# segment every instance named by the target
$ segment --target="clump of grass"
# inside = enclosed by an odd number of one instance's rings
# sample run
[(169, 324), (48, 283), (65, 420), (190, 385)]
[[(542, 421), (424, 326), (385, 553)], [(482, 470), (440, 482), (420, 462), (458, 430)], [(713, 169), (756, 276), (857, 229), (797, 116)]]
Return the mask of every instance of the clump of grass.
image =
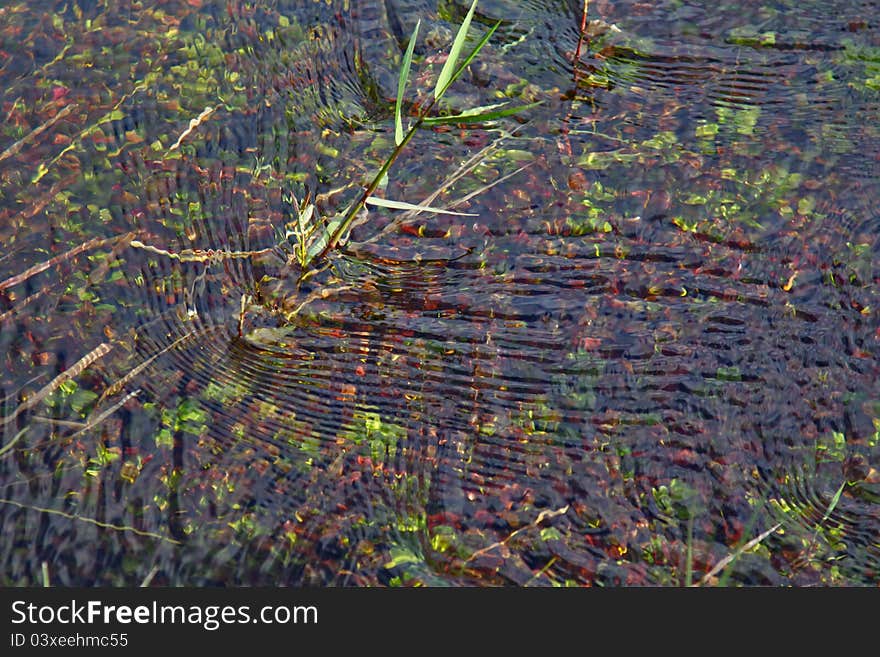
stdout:
[[(318, 263), (343, 242), (354, 221), (370, 205), (412, 212), (424, 212), (469, 216), (466, 213), (372, 196), (390, 169), (417, 131), (423, 127), (445, 124), (481, 124), (516, 114), (537, 104), (533, 103), (511, 107), (501, 103), (471, 108), (449, 115), (432, 115), (434, 108), (482, 50), (500, 25), (500, 20), (484, 33), (467, 54), (463, 54), (478, 1), (473, 1), (450, 47), (449, 55), (439, 73), (429, 100), (418, 105), (419, 109), (409, 125), (404, 121), (403, 100), (412, 65), (413, 55), (420, 28), (420, 20), (416, 24), (401, 62), (394, 111), (395, 146), (363, 190), (345, 210), (329, 218), (318, 217), (317, 204), (307, 197), (301, 201), (290, 195), (287, 199), (294, 208), (295, 218), (281, 238), (294, 248), (287, 264), (298, 266), (300, 273), (300, 282), (321, 269)], [(176, 253), (134, 240), (132, 246), (182, 261), (213, 263), (234, 258), (247, 258), (264, 254), (273, 249), (263, 249), (258, 251), (186, 250)], [(196, 126), (210, 114), (212, 108), (207, 108), (200, 117), (194, 120), (175, 146)], [(466, 170), (471, 170), (477, 165), (473, 162)]]
[(483, 35), (466, 55), (462, 56), (478, 0), (474, 0), (460, 26), (450, 48), (449, 54), (437, 78), (430, 100), (422, 105), (410, 125), (405, 125), (403, 113), (403, 100), (410, 73), (414, 49), (420, 28), (420, 20), (416, 24), (401, 62), (394, 112), (395, 130), (395, 147), (364, 189), (344, 211), (325, 221), (323, 227), (316, 229), (308, 224), (317, 220), (314, 205), (294, 203), (297, 216), (296, 228), (289, 237), (296, 237), (294, 260), (304, 272), (338, 246), (366, 205), (370, 205), (412, 211), (461, 215), (466, 214), (433, 207), (375, 197), (373, 194), (409, 142), (421, 127), (445, 124), (479, 124), (515, 114), (533, 105), (507, 107), (502, 103), (468, 109), (452, 115), (432, 116), (432, 111), (448, 90), (462, 75), (473, 60), (485, 46), (500, 24), (496, 23)]

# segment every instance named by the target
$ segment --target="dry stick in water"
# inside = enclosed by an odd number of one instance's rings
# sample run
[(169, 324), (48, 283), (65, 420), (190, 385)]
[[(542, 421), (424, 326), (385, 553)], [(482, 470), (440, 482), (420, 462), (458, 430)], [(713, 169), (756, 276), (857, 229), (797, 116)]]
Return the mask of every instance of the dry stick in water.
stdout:
[[(504, 139), (513, 135), (518, 129), (506, 133), (471, 156), (436, 189), (422, 201), (419, 205), (431, 206), (437, 197), (486, 160), (491, 152), (497, 149)], [(397, 228), (403, 223), (417, 216), (420, 212), (409, 210), (390, 222), (375, 235), (363, 241), (364, 244), (374, 242)], [(452, 208), (464, 203), (474, 196), (506, 180), (532, 164), (530, 163), (466, 196), (458, 199), (444, 206), (444, 209)]]
[[(519, 128), (503, 135), (471, 157), (436, 190), (422, 201), (421, 205), (431, 205), (438, 196), (460, 179), (472, 171), (486, 160), (491, 151), (495, 150), (505, 138), (513, 136)], [(454, 208), (466, 202), (472, 198), (517, 174), (533, 164), (533, 162), (527, 164), (508, 174), (446, 205), (444, 209)], [(408, 219), (416, 216), (418, 212), (409, 211), (401, 218)]]
[(111, 415), (119, 408), (132, 398), (140, 394), (141, 389), (136, 389), (123, 397), (99, 415), (93, 419), (89, 419), (85, 425), (69, 437), (71, 439), (75, 438), (102, 423), (105, 419)]
[(150, 245), (137, 240), (131, 240), (130, 246), (183, 262), (199, 262), (203, 263), (220, 262), (225, 259), (241, 259), (266, 254), (272, 251), (274, 247), (269, 247), (255, 251), (230, 251), (209, 249), (205, 250), (197, 249), (185, 249), (179, 252), (173, 252)]
[(190, 332), (180, 337), (164, 348), (151, 356), (139, 365), (134, 368), (122, 378), (118, 380), (106, 389), (97, 402), (99, 404), (105, 399), (117, 393), (124, 387), (126, 383), (139, 374), (158, 358), (176, 347), (187, 340), (212, 331), (222, 327), (211, 327), (211, 328)]
[[(10, 286), (46, 269), (62, 259), (72, 258), (83, 250), (103, 245), (99, 237), (95, 239), (80, 245), (69, 251), (46, 262), (38, 264), (25, 272), (7, 280), (0, 284), (0, 289)], [(48, 287), (44, 288), (16, 303), (14, 307), (0, 315), (0, 322), (4, 322), (23, 309), (27, 305), (43, 296), (48, 292)], [(104, 242), (117, 242), (111, 251), (113, 256), (117, 257), (120, 252), (129, 245), (134, 233), (132, 232), (117, 238), (109, 238)], [(104, 261), (89, 275), (88, 284), (93, 284), (102, 276), (106, 274), (110, 267), (109, 262)]]
[(27, 431), (27, 428), (20, 431), (16, 436), (0, 449), (0, 457), (2, 457), (5, 453), (9, 452), (12, 448), (21, 438)]
[(19, 225), (23, 224), (27, 226), (27, 222), (39, 213), (56, 198), (59, 192), (70, 187), (74, 181), (78, 179), (78, 174), (71, 175), (62, 177), (46, 191), (30, 202), (29, 206), (23, 208), (18, 213)]
[(493, 187), (501, 183), (518, 174), (534, 164), (534, 162), (530, 162), (505, 175), (500, 178), (489, 183), (450, 203), (448, 207), (453, 208), (470, 200), (470, 199), (487, 191)]
[(0, 313), (0, 323), (4, 322), (20, 311), (30, 303), (36, 300), (46, 294), (47, 289), (42, 289), (30, 295), (24, 299), (16, 303), (14, 307), (4, 313)]
[(548, 562), (541, 570), (536, 573), (534, 573), (532, 577), (523, 584), (523, 587), (527, 586), (533, 581), (537, 580), (543, 575), (559, 560), (559, 556), (553, 556)]
[(707, 573), (702, 578), (695, 586), (700, 586), (705, 584), (714, 576), (743, 553), (753, 548), (766, 538), (775, 532), (781, 527), (781, 523), (778, 523), (772, 527), (748, 542), (734, 552), (722, 559)]
[(128, 241), (133, 237), (134, 233), (129, 233), (120, 237), (106, 238), (94, 238), (48, 260), (37, 264), (29, 268), (25, 271), (0, 282), (0, 290), (6, 289), (22, 282), (33, 276), (46, 270), (58, 263), (69, 259), (83, 252), (121, 241)]
[(53, 392), (67, 380), (76, 376), (91, 364), (111, 351), (113, 347), (107, 343), (102, 343), (83, 357), (72, 366), (58, 375), (37, 393), (20, 404), (14, 412), (0, 420), (0, 426), (7, 424), (21, 413), (35, 406)]
[(155, 576), (159, 571), (159, 567), (154, 565), (141, 583), (140, 586), (141, 588), (145, 588), (149, 586)]
[(465, 560), (466, 563), (498, 547), (502, 547), (517, 535), (532, 528), (536, 527), (542, 522), (547, 519), (553, 518), (565, 514), (569, 509), (571, 505), (567, 505), (557, 510), (545, 510), (541, 512), (535, 520), (531, 523), (514, 531), (503, 540), (492, 544), (486, 547), (476, 551)]
[(63, 118), (73, 110), (77, 103), (72, 103), (64, 107), (54, 116), (41, 125), (34, 129), (32, 131), (0, 153), (0, 162), (18, 153), (22, 147), (40, 135), (41, 133), (50, 128), (58, 121)]
[(170, 147), (169, 152), (178, 149), (185, 138), (187, 137), (203, 122), (214, 112), (214, 108), (209, 106), (202, 111), (198, 117), (191, 119), (188, 126), (179, 137), (176, 142)]
[(43, 416), (32, 415), (31, 420), (38, 422), (49, 424), (54, 426), (80, 429), (86, 426), (84, 422), (65, 420), (60, 420)]
[(95, 123), (85, 128), (59, 153), (55, 157), (49, 161), (40, 163), (37, 172), (32, 179), (32, 183), (36, 184), (44, 177), (61, 158), (79, 146), (81, 141), (87, 136), (99, 129), (101, 125), (110, 121), (114, 111), (118, 110), (124, 102), (130, 99), (138, 92), (147, 88), (146, 84), (140, 82), (128, 93), (122, 96), (112, 109), (105, 114)]
[[(141, 389), (137, 389), (129, 393), (99, 415), (93, 419), (88, 419), (86, 423), (78, 422), (70, 422), (38, 417), (32, 418), (39, 421), (48, 422), (60, 426), (74, 427), (77, 430), (67, 438), (71, 440), (78, 437), (87, 431), (99, 425), (119, 408), (132, 398), (140, 394)], [(15, 437), (0, 449), (0, 458), (14, 446), (27, 431), (27, 427), (19, 432)]]

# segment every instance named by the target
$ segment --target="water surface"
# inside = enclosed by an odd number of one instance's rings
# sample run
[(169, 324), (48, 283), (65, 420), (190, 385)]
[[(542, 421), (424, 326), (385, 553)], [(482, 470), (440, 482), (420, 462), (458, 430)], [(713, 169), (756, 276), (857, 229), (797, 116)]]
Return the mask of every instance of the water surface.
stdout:
[[(57, 585), (644, 585), (875, 585), (880, 564), (878, 322), (880, 37), (876, 3), (590, 3), (591, 27), (577, 59), (582, 3), (480, 1), (473, 33), (502, 24), (440, 111), (452, 112), (505, 100), (534, 105), (514, 119), (421, 131), (391, 171), (380, 193), (396, 200), (448, 205), (474, 216), (417, 215), (375, 208), (321, 271), (299, 287), (282, 234), (294, 215), (292, 198), (315, 197), (322, 217), (344, 210), (393, 148), (397, 66), (416, 18), (423, 20), (407, 100), (425, 99), (467, 4), (454, 2), (352, 0), (345, 2), (4, 3), (0, 36), (0, 241), (0, 385), (4, 411), (0, 465), (3, 582), (41, 584), (44, 568)], [(247, 257), (186, 260), (195, 251), (250, 252)], [(482, 164), (447, 187), (448, 178), (475, 154)]]

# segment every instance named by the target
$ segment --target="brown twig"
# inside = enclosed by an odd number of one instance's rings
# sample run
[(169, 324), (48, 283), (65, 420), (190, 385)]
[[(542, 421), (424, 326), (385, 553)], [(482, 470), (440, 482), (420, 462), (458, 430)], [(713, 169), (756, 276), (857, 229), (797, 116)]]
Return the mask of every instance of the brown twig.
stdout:
[(39, 126), (33, 129), (32, 131), (0, 153), (0, 162), (18, 153), (22, 147), (37, 137), (43, 132), (52, 127), (55, 123), (69, 114), (77, 104), (73, 103), (64, 107), (54, 116)]
[(125, 376), (111, 384), (102, 394), (97, 403), (100, 404), (107, 398), (117, 393), (132, 379), (138, 375), (158, 358), (191, 338), (216, 330), (224, 327), (211, 327), (200, 331), (193, 331), (178, 338), (158, 352), (154, 354), (128, 372)]
[(14, 307), (4, 313), (0, 313), (0, 324), (6, 321), (30, 303), (44, 295), (48, 290), (44, 288), (27, 297), (20, 302), (16, 303)]
[(145, 588), (149, 586), (155, 576), (159, 571), (159, 567), (154, 565), (141, 583), (140, 586), (141, 588)]
[(100, 424), (108, 417), (132, 398), (140, 394), (141, 389), (137, 389), (124, 396), (110, 407), (93, 419), (89, 418), (84, 426), (70, 436), (69, 438), (72, 439), (77, 437)]
[(12, 448), (21, 438), (27, 431), (27, 428), (23, 429), (5, 445), (0, 448), (0, 457), (1, 457), (12, 449)]
[(456, 207), (485, 192), (497, 185), (520, 173), (534, 164), (534, 162), (530, 162), (515, 170), (487, 184), (448, 204), (447, 209)]
[(59, 153), (47, 163), (46, 162), (40, 163), (37, 172), (32, 179), (33, 184), (38, 183), (61, 158), (79, 146), (81, 141), (87, 136), (100, 129), (101, 124), (110, 122), (114, 112), (126, 101), (130, 99), (138, 92), (147, 88), (146, 83), (140, 82), (128, 93), (123, 95), (110, 111), (105, 114), (95, 123), (85, 128)]
[(221, 262), (227, 259), (241, 259), (266, 254), (272, 252), (274, 247), (269, 247), (254, 251), (233, 251), (206, 249), (185, 249), (178, 252), (173, 252), (150, 245), (137, 240), (132, 240), (130, 244), (133, 248), (137, 248), (183, 262), (195, 262), (210, 263)]
[(179, 148), (184, 139), (189, 136), (192, 132), (214, 112), (214, 108), (209, 106), (204, 109), (197, 118), (191, 119), (188, 126), (179, 137), (175, 143), (170, 147), (169, 152), (173, 151)]
[[(489, 154), (497, 148), (505, 138), (512, 136), (518, 128), (503, 135), (484, 147), (477, 153), (472, 155), (450, 175), (430, 194), (421, 201), (420, 205), (431, 206), (438, 197), (458, 181), (488, 159)], [(488, 184), (469, 194), (443, 206), (443, 209), (449, 209), (462, 204), (481, 193), (519, 173), (533, 163), (529, 163), (493, 182)], [(420, 212), (411, 210), (403, 213), (370, 238), (361, 242), (364, 244), (376, 241), (401, 225), (417, 216)]]

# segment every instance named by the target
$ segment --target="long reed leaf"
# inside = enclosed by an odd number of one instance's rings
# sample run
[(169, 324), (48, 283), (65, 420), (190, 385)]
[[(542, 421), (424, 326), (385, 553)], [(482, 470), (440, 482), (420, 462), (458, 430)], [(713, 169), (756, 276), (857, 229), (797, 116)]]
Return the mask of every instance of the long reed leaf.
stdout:
[(402, 101), (411, 66), (412, 57), (420, 26), (420, 20), (418, 20), (411, 36), (408, 46), (401, 64), (395, 108), (395, 141), (396, 145), (400, 145), (404, 137), (404, 131), (402, 119)]
[[(473, 60), (486, 44), (500, 25), (502, 21), (498, 21), (484, 34), (458, 68), (456, 69), (447, 85), (447, 88), (460, 77), (472, 60)], [(446, 89), (445, 87), (442, 93), (445, 93)]]
[(435, 99), (439, 99), (443, 94), (454, 79), (454, 73), (456, 70), (456, 64), (466, 39), (470, 24), (476, 8), (478, 0), (474, 0), (460, 27), (451, 47), (448, 57), (438, 77), (436, 84), (434, 93)]

